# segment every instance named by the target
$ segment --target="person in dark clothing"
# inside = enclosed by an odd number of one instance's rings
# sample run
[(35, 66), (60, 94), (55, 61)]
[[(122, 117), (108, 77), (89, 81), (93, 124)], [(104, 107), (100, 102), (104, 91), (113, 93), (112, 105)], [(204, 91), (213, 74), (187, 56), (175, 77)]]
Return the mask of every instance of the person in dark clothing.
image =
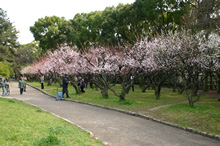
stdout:
[(132, 90), (134, 93), (134, 76), (131, 76), (130, 78), (131, 80), (131, 84)]
[(85, 83), (85, 87), (86, 89), (88, 85), (88, 81), (86, 77), (83, 78)]
[(70, 98), (68, 94), (68, 84), (70, 83), (67, 78), (68, 78), (67, 74), (66, 73), (63, 79), (63, 98), (65, 93), (66, 93), (67, 98)]
[(44, 89), (44, 76), (42, 75), (40, 79), (41, 81), (41, 89)]
[(81, 84), (81, 92), (84, 93), (85, 93), (84, 87), (85, 89), (85, 83), (84, 79), (82, 79)]

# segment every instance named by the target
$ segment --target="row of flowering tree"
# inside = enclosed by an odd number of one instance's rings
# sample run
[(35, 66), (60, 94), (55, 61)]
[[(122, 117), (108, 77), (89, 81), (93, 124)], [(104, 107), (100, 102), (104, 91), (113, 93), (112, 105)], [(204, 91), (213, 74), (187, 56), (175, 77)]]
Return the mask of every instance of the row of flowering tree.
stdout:
[[(90, 75), (93, 82), (97, 87), (101, 89), (103, 98), (109, 98), (108, 92), (111, 91), (121, 100), (125, 100), (125, 96), (129, 91), (133, 81), (141, 78), (146, 80), (146, 84), (155, 90), (156, 99), (160, 99), (160, 90), (163, 83), (171, 78), (175, 77), (175, 85), (178, 85), (186, 91), (189, 104), (192, 107), (195, 102), (199, 100), (201, 94), (198, 91), (202, 81), (203, 81), (207, 72), (212, 72), (219, 75), (220, 73), (219, 67), (220, 57), (220, 36), (213, 33), (208, 36), (210, 37), (205, 36), (203, 32), (193, 34), (189, 31), (184, 30), (180, 32), (177, 31), (165, 33), (152, 39), (147, 38), (137, 42), (134, 46), (128, 45), (125, 47), (96, 47), (84, 52), (78, 52), (73, 49), (75, 48), (66, 47), (62, 47), (52, 52), (47, 52), (47, 57), (42, 58), (38, 63), (33, 65), (30, 74), (43, 74), (47, 76), (55, 76), (61, 82), (60, 77), (65, 74), (74, 75)], [(112, 88), (117, 82), (121, 82), (122, 89), (120, 93), (118, 93)]]

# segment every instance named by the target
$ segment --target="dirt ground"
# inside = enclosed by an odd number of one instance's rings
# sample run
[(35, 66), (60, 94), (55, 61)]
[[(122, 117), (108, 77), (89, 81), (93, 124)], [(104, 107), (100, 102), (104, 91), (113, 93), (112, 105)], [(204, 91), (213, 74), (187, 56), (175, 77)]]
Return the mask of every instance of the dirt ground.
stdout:
[(217, 90), (210, 90), (203, 95), (207, 96), (220, 99), (220, 94), (217, 93)]

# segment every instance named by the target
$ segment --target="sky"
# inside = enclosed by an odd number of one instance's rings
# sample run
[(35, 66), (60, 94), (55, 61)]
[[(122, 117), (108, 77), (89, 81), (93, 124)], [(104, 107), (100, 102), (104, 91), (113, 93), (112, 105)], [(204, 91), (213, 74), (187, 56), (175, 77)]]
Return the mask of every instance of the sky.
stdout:
[(18, 41), (22, 44), (26, 44), (31, 42), (35, 39), (30, 31), (30, 26), (33, 26), (36, 21), (40, 18), (44, 18), (46, 16), (52, 16), (54, 15), (60, 17), (65, 17), (67, 21), (68, 20), (74, 18), (75, 14), (80, 13), (88, 13), (92, 11), (100, 10), (104, 10), (107, 7), (112, 6), (116, 6), (120, 3), (126, 4), (128, 3), (130, 4), (135, 2), (135, 0), (0, 0), (0, 8), (1, 8), (5, 11), (7, 11), (7, 16), (19, 32), (18, 37)]

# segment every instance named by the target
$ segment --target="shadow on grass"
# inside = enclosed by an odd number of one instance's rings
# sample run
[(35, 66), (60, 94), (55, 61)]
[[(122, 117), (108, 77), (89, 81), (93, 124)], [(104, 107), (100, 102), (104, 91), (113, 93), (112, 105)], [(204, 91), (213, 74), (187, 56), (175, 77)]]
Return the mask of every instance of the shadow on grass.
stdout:
[(65, 142), (61, 139), (57, 138), (60, 137), (58, 136), (65, 133), (65, 131), (63, 127), (58, 126), (56, 127), (52, 127), (48, 128), (48, 136), (46, 136), (42, 138), (41, 138), (38, 140), (36, 140), (35, 145), (38, 146), (58, 146), (63, 145), (61, 146), (66, 146)]
[(15, 99), (9, 99), (8, 102), (13, 103), (20, 103), (24, 101), (20, 101)]
[[(62, 141), (57, 138), (57, 136), (51, 135), (47, 136), (43, 138), (42, 138), (34, 144), (37, 146), (58, 146), (62, 144), (60, 143), (63, 143)], [(63, 144), (61, 145), (65, 145)]]
[(118, 101), (116, 102), (120, 105), (131, 105), (137, 103), (135, 100), (130, 100), (128, 99), (124, 101)]

